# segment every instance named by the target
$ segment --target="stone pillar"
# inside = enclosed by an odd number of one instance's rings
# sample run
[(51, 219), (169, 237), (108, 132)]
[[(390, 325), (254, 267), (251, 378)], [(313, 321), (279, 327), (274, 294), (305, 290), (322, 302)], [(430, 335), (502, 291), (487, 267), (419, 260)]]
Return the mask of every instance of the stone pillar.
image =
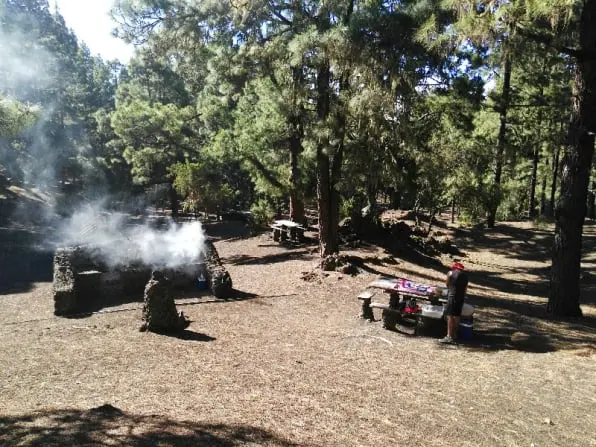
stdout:
[(159, 271), (154, 271), (151, 278), (146, 284), (144, 296), (144, 303), (142, 313), (143, 325), (140, 330), (147, 330), (158, 333), (172, 333), (184, 330), (190, 323), (182, 313), (178, 314), (174, 300), (170, 281)]
[(62, 249), (57, 249), (54, 256), (53, 275), (54, 314), (59, 316), (77, 313), (77, 305), (75, 285), (75, 272), (71, 260), (71, 254), (69, 249), (64, 248)]
[(205, 242), (205, 268), (210, 288), (214, 296), (218, 298), (228, 298), (232, 296), (232, 280), (228, 272), (222, 264), (216, 249), (212, 241), (207, 239)]

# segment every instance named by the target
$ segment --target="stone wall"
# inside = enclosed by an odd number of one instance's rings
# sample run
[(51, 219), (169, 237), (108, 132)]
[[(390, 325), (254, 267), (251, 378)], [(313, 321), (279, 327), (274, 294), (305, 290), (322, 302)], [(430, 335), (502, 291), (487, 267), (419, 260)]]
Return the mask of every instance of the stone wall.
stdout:
[[(53, 279), (54, 311), (55, 315), (71, 315), (96, 311), (104, 307), (132, 301), (141, 301), (145, 287), (151, 276), (152, 268), (137, 262), (124, 266), (110, 268), (100, 261), (92, 247), (77, 246), (60, 248), (55, 251), (53, 269)], [(201, 274), (207, 275), (204, 263), (198, 262), (174, 268), (161, 268), (174, 288), (188, 290), (197, 287), (197, 281)]]

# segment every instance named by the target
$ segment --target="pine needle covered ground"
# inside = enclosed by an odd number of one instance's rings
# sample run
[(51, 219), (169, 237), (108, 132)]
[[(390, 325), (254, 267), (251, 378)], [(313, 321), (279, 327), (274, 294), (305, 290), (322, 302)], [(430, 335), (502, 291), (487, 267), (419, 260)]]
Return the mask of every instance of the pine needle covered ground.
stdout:
[[(557, 323), (542, 318), (547, 288), (549, 233), (524, 224), (509, 224), (482, 235), (466, 231), (457, 232), (457, 244), (465, 253), (464, 262), (471, 273), (470, 299), (477, 307), (474, 343), (441, 348), (432, 337), (410, 337), (358, 319), (358, 293), (380, 274), (399, 274), (426, 282), (442, 282), (449, 258), (413, 262), (407, 253), (395, 254), (397, 265), (377, 261), (387, 255), (378, 247), (368, 246), (349, 252), (363, 261), (359, 275), (315, 274), (302, 279), (304, 272), (312, 272), (317, 260), (316, 245), (287, 248), (274, 243), (268, 235), (230, 238), (225, 225), (212, 232), (221, 238), (215, 243), (238, 291), (236, 300), (221, 301), (203, 294), (178, 299), (178, 307), (194, 321), (181, 338), (139, 332), (141, 303), (126, 303), (80, 319), (54, 318), (50, 282), (38, 281), (2, 291), (0, 298), (0, 445), (175, 445), (372, 446), (376, 445), (465, 446), (596, 446), (596, 328), (596, 307), (594, 297), (595, 256), (585, 258), (586, 319)], [(596, 228), (588, 226), (586, 246), (595, 246)]]

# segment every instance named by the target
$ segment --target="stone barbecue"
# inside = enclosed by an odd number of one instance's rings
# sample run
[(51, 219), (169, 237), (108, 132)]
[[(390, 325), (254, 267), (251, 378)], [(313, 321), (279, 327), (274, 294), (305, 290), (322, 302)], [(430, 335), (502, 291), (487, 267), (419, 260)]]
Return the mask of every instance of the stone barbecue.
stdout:
[[(58, 248), (54, 253), (53, 275), (54, 314), (64, 316), (96, 311), (104, 307), (142, 299), (145, 286), (150, 279), (152, 271), (158, 269), (166, 275), (174, 288), (182, 290), (196, 289), (199, 277), (204, 276), (213, 295), (219, 298), (229, 298), (232, 292), (232, 281), (230, 275), (221, 263), (215, 247), (210, 240), (206, 240), (204, 249), (199, 259), (180, 265), (173, 266), (147, 265), (131, 256), (130, 261), (124, 264), (112, 265), (106, 260), (100, 247), (85, 245)], [(116, 241), (126, 247), (127, 240)]]

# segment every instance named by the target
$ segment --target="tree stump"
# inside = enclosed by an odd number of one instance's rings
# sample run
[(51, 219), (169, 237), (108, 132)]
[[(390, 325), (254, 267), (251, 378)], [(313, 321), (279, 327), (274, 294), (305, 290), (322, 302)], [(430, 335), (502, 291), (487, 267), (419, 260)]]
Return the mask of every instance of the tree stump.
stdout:
[(216, 249), (212, 241), (207, 239), (205, 242), (205, 267), (210, 287), (212, 294), (218, 298), (228, 298), (232, 296), (232, 279), (228, 272), (222, 264)]
[(178, 314), (173, 297), (170, 281), (159, 271), (154, 271), (151, 278), (145, 287), (144, 298), (144, 303), (142, 312), (143, 324), (141, 331), (147, 330), (158, 333), (169, 333), (181, 331), (188, 327), (190, 323), (182, 313)]

